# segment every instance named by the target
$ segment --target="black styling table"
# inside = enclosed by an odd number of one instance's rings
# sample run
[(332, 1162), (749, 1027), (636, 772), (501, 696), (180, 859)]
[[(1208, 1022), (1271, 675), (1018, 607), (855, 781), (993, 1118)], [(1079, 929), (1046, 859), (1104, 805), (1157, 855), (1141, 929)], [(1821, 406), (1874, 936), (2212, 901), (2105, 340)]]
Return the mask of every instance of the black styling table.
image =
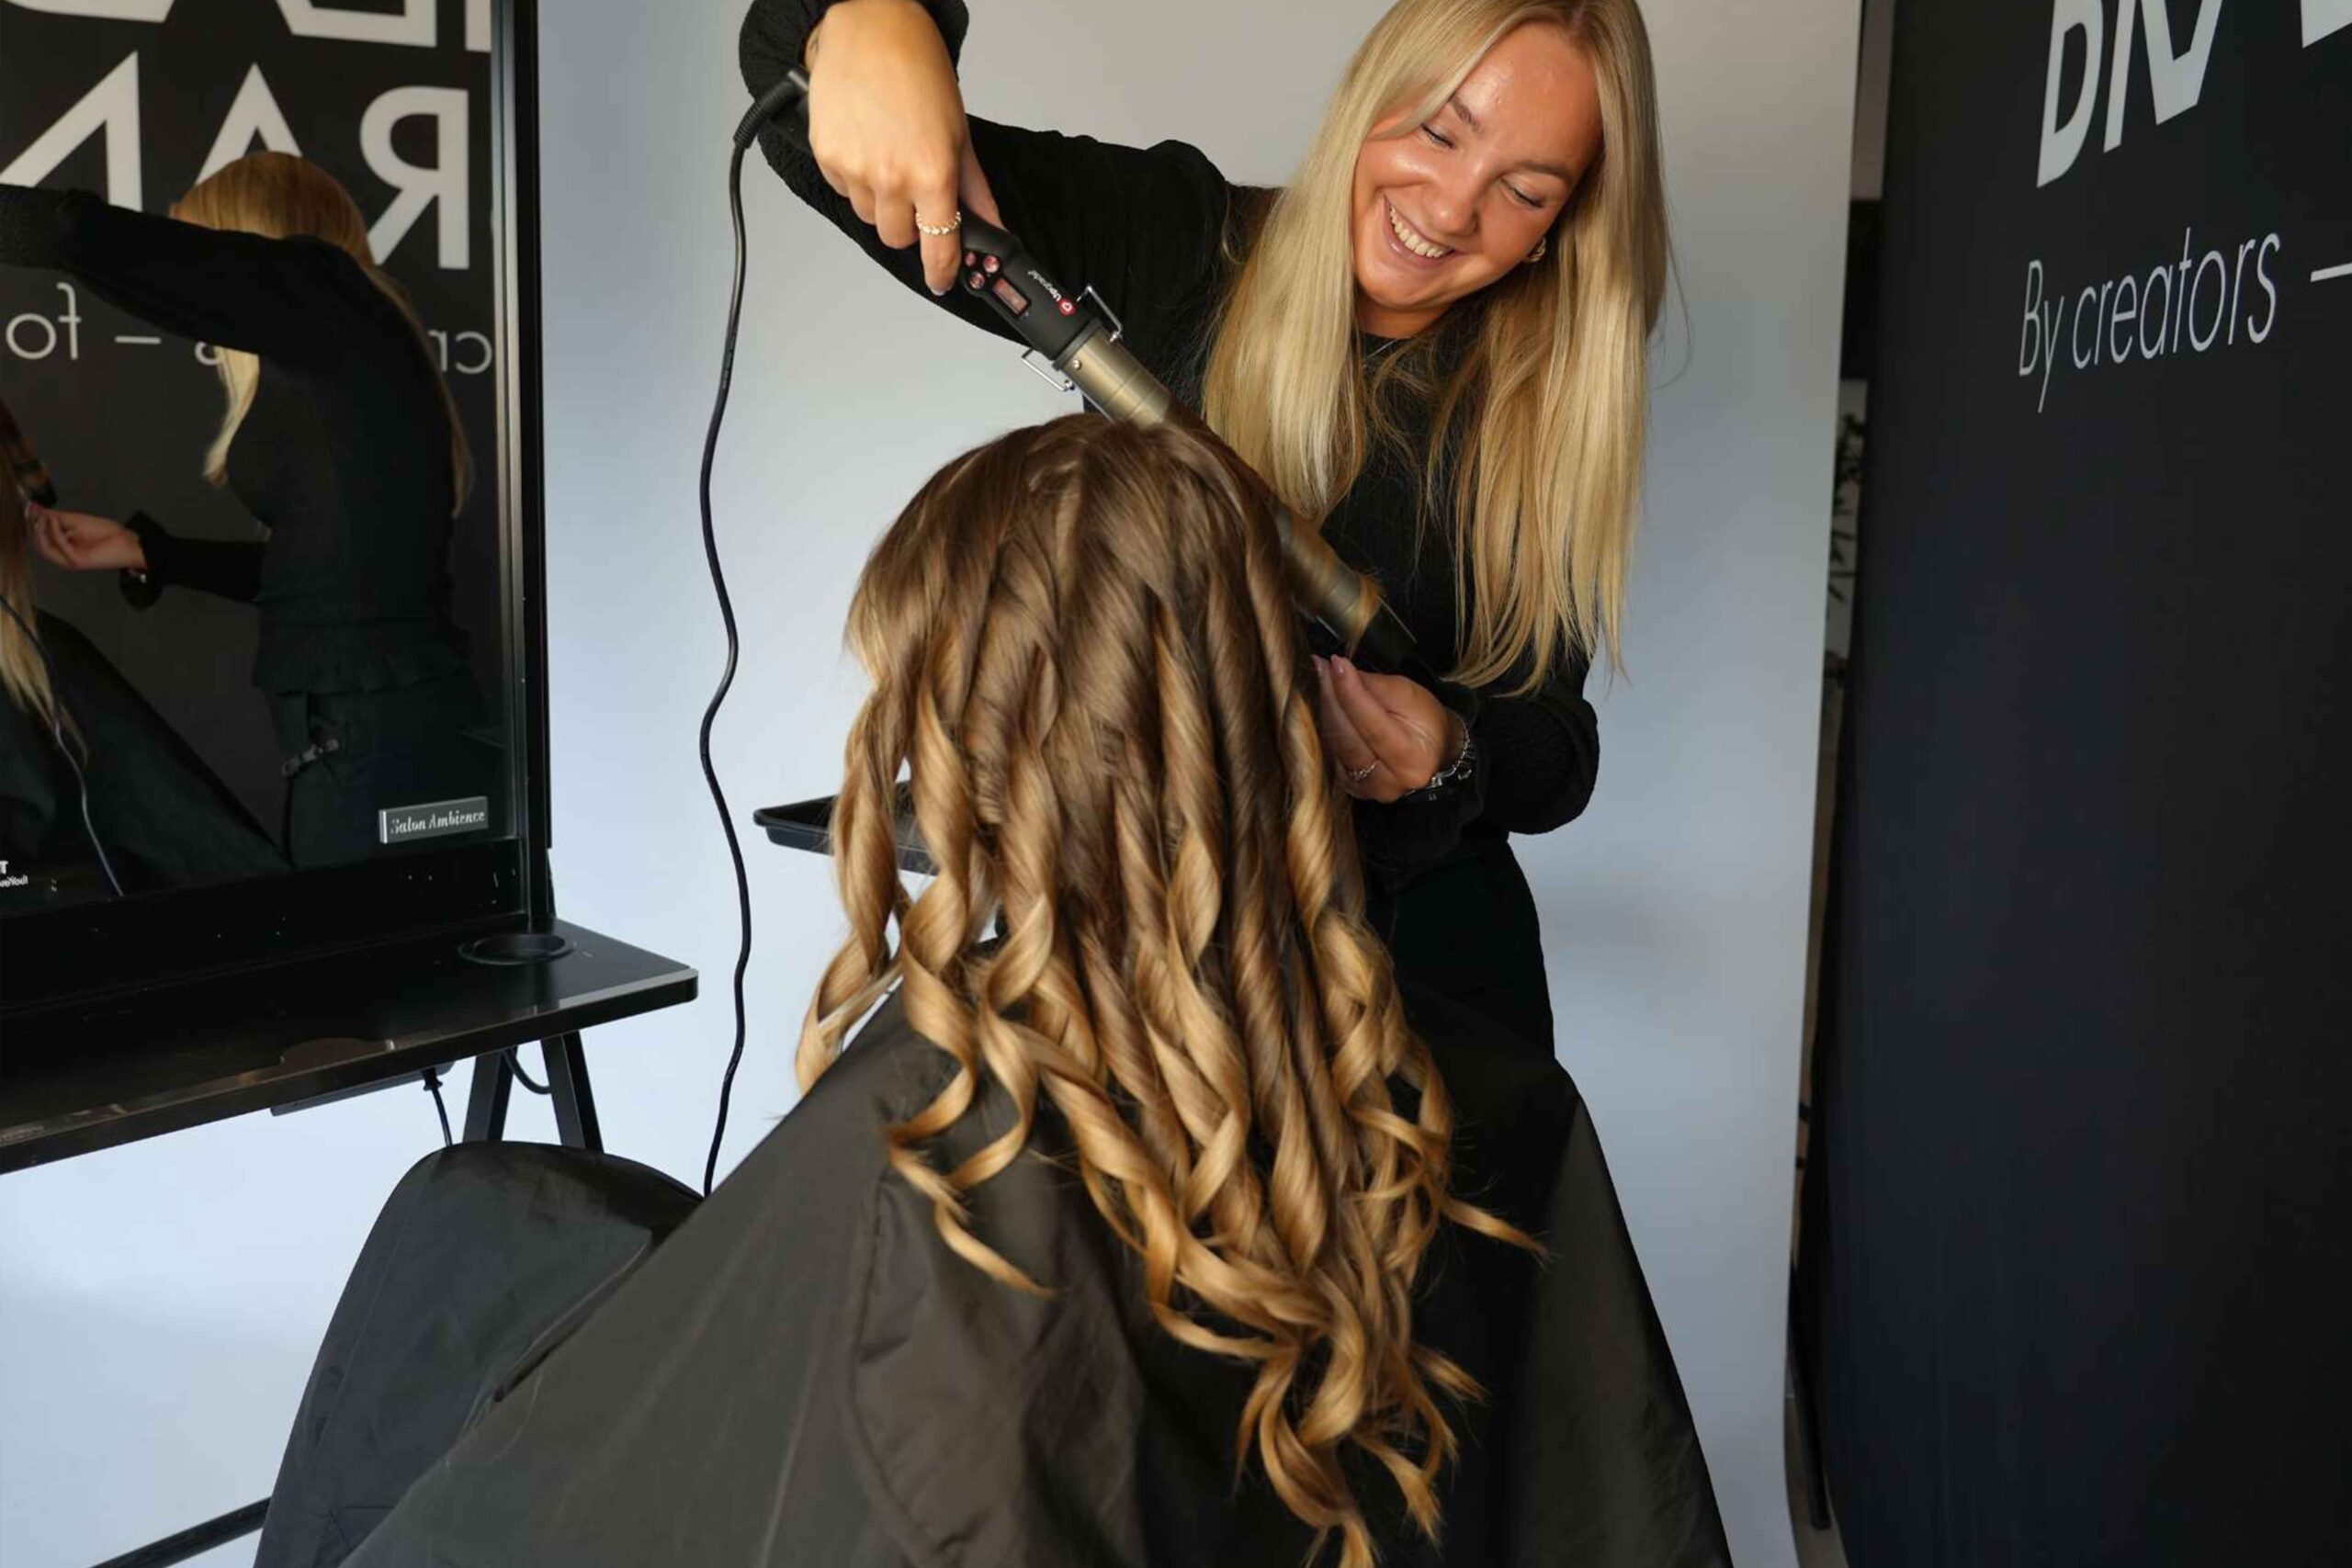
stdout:
[(582, 1028), (688, 1001), (697, 993), (693, 968), (560, 919), (550, 930), (571, 944), (562, 957), (534, 964), (486, 964), (460, 956), (457, 938), (434, 935), (220, 978), (10, 1016), (0, 1048), (0, 1172), (11, 1171), (259, 1110), (289, 1111), (435, 1072), (469, 1057), (476, 1062), (465, 1136), (500, 1137), (514, 1071), (510, 1048), (542, 1041), (560, 1135), (568, 1145), (601, 1147), (578, 1032)]
[[(441, 1070), (469, 1058), (474, 1065), (461, 1136), (468, 1141), (501, 1139), (514, 1081), (549, 1096), (561, 1142), (573, 1147), (602, 1148), (580, 1030), (692, 1000), (697, 992), (695, 969), (559, 919), (535, 940), (561, 955), (536, 963), (485, 963), (460, 953), (460, 933), (416, 938), (212, 979), (10, 1015), (0, 1022), (0, 1172), (18, 1170), (261, 1110), (283, 1113), (409, 1081), (437, 1085)], [(260, 1528), (266, 1503), (258, 1502), (111, 1560), (102, 1568), (153, 1568), (179, 1562)], [(540, 1086), (526, 1077), (514, 1048), (540, 1042), (548, 1082)]]

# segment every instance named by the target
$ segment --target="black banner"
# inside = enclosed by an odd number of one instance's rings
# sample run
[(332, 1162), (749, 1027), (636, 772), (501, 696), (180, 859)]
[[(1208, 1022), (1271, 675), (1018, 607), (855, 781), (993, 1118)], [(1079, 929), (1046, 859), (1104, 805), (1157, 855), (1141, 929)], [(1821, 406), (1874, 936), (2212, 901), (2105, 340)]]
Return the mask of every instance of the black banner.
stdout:
[[(478, 478), (451, 547), (457, 612), (486, 694), (503, 691), (494, 359), (497, 348), (490, 0), (0, 0), (0, 183), (95, 189), (118, 204), (161, 213), (203, 175), (252, 150), (296, 152), (322, 166), (351, 192), (368, 220), (378, 259), (414, 302), (466, 424)], [(53, 473), (62, 507), (118, 518), (142, 509), (178, 534), (240, 540), (258, 536), (235, 499), (201, 479), (202, 457), (222, 415), (222, 392), (207, 347), (164, 335), (63, 276), (0, 267), (0, 387)], [(37, 586), (41, 606), (79, 626), (268, 825), (277, 822), (280, 752), (249, 681), (255, 629), (252, 609), (191, 592), (171, 592), (146, 613), (127, 613), (109, 574), (43, 571)]]
[(2045, 0), (1999, 6), (1904, 1), (1899, 10), (1857, 633), (1807, 1247), (1832, 1490), (1854, 1568), (2352, 1562), (2352, 1340), (2341, 1286), (2352, 1256), (2352, 0)]

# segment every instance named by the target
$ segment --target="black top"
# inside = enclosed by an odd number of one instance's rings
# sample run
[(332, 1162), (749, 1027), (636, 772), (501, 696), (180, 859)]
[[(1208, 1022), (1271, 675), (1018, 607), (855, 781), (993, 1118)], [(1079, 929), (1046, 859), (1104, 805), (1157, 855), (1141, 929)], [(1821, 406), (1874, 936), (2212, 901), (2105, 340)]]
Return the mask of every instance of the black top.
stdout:
[[(1224, 243), (1247, 188), (1232, 185), (1198, 149), (1176, 141), (1140, 150), (971, 118), (972, 142), (1010, 230), (1060, 279), (1094, 286), (1121, 319), (1132, 351), (1181, 397), (1196, 399), (1202, 356), (1229, 271)], [(1580, 814), (1591, 794), (1599, 754), (1595, 715), (1582, 695), (1588, 660), (1567, 659), (1548, 683), (1523, 698), (1480, 693), (1473, 726), (1479, 760), (1467, 784), (1385, 807), (1359, 801), (1355, 820), (1367, 859), (1393, 880), (1464, 853), (1466, 838), (1548, 831)], [(1421, 517), (1419, 458), (1388, 450), (1376, 453), (1322, 527), (1339, 555), (1377, 581), (1432, 667), (1449, 668), (1460, 655), (1451, 516)], [(825, 181), (806, 152), (773, 123), (762, 132), (762, 148), (790, 187), (923, 299), (1002, 337), (1013, 336), (983, 303), (955, 291), (935, 299), (922, 280), (919, 250), (891, 251)], [(808, 36), (833, 0), (752, 0), (741, 38), (742, 74), (756, 96), (802, 60)], [(952, 52), (958, 51), (969, 21), (962, 0), (926, 0)], [(1399, 408), (1406, 427), (1427, 428), (1430, 410)], [(1386, 340), (1364, 336), (1366, 352), (1379, 352)], [(1448, 353), (1446, 321), (1432, 352)], [(1439, 485), (1439, 505), (1451, 506), (1451, 487)]]
[[(1055, 1292), (1042, 1300), (1001, 1284), (947, 1249), (927, 1201), (888, 1168), (884, 1130), (927, 1103), (951, 1075), (952, 1059), (912, 1032), (893, 998), (836, 1065), (653, 1257), (526, 1379), (512, 1383), (347, 1560), (350, 1568), (492, 1568), (497, 1565), (892, 1568), (1296, 1568), (1310, 1534), (1275, 1498), (1255, 1461), (1237, 1478), (1235, 1438), (1251, 1369), (1181, 1345), (1157, 1325), (1143, 1302), (1138, 1262), (1099, 1217), (1070, 1165), (1067, 1134), (1050, 1106), (1041, 1107), (1032, 1152), (971, 1194), (975, 1230)], [(1462, 1455), (1444, 1473), (1442, 1551), (1401, 1526), (1385, 1477), (1357, 1481), (1388, 1568), (1719, 1568), (1730, 1561), (1696, 1435), (1582, 1102), (1548, 1052), (1408, 994), (1408, 1006), (1456, 1101), (1459, 1187), (1546, 1240), (1549, 1261), (1448, 1225), (1431, 1249), (1415, 1310), (1415, 1336), (1458, 1359), (1488, 1395), (1450, 1414)], [(928, 1157), (949, 1168), (1009, 1125), (1010, 1104), (993, 1083)]]
[(464, 642), (452, 619), (447, 559), (455, 492), (449, 427), (436, 374), (411, 322), (349, 254), (323, 242), (222, 231), (115, 208), (88, 193), (0, 187), (0, 262), (67, 270), (114, 304), (165, 330), (261, 357), (257, 394), (227, 457), (229, 486), (271, 534), (266, 545), (176, 540), (143, 518), (139, 528), (153, 576), (254, 602), (261, 615), (254, 682), (265, 692), (381, 690), (464, 668)]

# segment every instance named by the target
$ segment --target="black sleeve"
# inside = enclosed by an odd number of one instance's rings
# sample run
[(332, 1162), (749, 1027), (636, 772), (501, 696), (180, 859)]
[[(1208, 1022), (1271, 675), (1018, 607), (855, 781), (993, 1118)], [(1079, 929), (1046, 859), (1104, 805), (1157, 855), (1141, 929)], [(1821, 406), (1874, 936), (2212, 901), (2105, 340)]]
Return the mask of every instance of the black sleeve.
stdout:
[[(1120, 318), (1137, 356), (1165, 379), (1170, 376), (1217, 276), (1231, 187), (1204, 154), (1182, 141), (1136, 150), (1083, 137), (1025, 130), (972, 118), (972, 144), (1008, 227), (1065, 288), (1093, 286)], [(1013, 336), (987, 306), (956, 291), (934, 299), (922, 279), (920, 249), (890, 250), (826, 182), (806, 152), (773, 122), (761, 132), (762, 149), (790, 189), (914, 292), (973, 324), (1010, 339)], [(746, 85), (756, 97), (803, 58), (808, 37), (833, 0), (752, 0), (741, 36), (741, 63)], [(959, 51), (968, 21), (961, 0), (926, 0), (952, 54)]]
[(293, 365), (323, 363), (331, 355), (349, 317), (347, 283), (357, 264), (332, 245), (311, 239), (280, 240), (209, 228), (117, 208), (90, 193), (0, 186), (0, 263), (55, 268), (70, 273), (115, 305), (170, 333)]
[(264, 543), (177, 538), (143, 513), (133, 513), (126, 525), (140, 537), (148, 565), (148, 574), (156, 585), (188, 587), (239, 602), (253, 603), (258, 592)]
[(1475, 728), (1482, 765), (1488, 781), (1484, 805), (1485, 818), (1513, 833), (1536, 834), (1549, 831), (1578, 817), (1588, 804), (1596, 781), (1599, 748), (1596, 714), (1582, 694), (1588, 672), (1587, 660), (1577, 655), (1548, 682), (1525, 696), (1486, 699)]
[(1389, 878), (1409, 877), (1452, 852), (1471, 822), (1484, 820), (1512, 833), (1539, 835), (1579, 816), (1589, 801), (1598, 774), (1597, 716), (1581, 694), (1589, 666), (1576, 656), (1551, 680), (1524, 696), (1480, 698), (1469, 728), (1477, 750), (1470, 777), (1428, 795), (1409, 795), (1391, 805), (1357, 801), (1355, 818), (1360, 848), (1375, 873)]

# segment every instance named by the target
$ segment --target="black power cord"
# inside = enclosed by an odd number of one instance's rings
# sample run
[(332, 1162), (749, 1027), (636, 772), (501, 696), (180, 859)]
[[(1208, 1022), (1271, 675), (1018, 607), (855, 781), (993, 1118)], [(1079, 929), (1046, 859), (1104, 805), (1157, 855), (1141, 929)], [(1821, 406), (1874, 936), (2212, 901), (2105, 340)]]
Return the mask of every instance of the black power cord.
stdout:
[(421, 1075), (435, 1107), (446, 1148), (454, 1146), (451, 1124), (443, 1095), (438, 1069), (427, 1066)]
[(508, 1047), (503, 1054), (506, 1067), (524, 1089), (532, 1094), (544, 1097), (551, 1092), (548, 1085), (542, 1084), (532, 1078), (522, 1066), (516, 1047)]
[(795, 67), (757, 99), (734, 129), (727, 181), (733, 244), (733, 265), (719, 375), (701, 461), (699, 489), (701, 529), (707, 567), (726, 633), (726, 665), (703, 716), (699, 736), (700, 761), (728, 845), (738, 897), (740, 944), (732, 978), (734, 1037), (724, 1076), (703, 1181), (703, 1193), (710, 1193), (728, 1118), (732, 1087), (744, 1053), (746, 1035), (745, 978), (752, 951), (752, 925), (748, 877), (731, 813), (712, 761), (710, 741), (717, 716), (732, 683), (739, 662), (740, 644), (737, 624), (716, 543), (710, 497), (716, 449), (729, 395), (746, 274), (747, 241), (741, 194), (743, 159), (761, 129), (779, 113), (805, 103), (809, 83), (802, 71)]
[(65, 711), (59, 678), (51, 657), (37, 632), (5, 597), (0, 597), (0, 605), (39, 653), (50, 684), (51, 732), (54, 743), (76, 779), (81, 823), (102, 871), (116, 897), (124, 897), (124, 891), (91, 818), (87, 779), (81, 763), (66, 741), (63, 729)]
[(727, 649), (723, 672), (704, 713), (699, 732), (699, 756), (706, 781), (719, 818), (731, 862), (738, 897), (740, 944), (732, 978), (734, 1037), (723, 1079), (702, 1186), (706, 1196), (711, 1191), (728, 1117), (732, 1086), (743, 1055), (746, 1035), (745, 978), (752, 950), (752, 924), (748, 876), (732, 816), (712, 760), (711, 739), (716, 719), (735, 677), (740, 651), (738, 627), (716, 543), (711, 503), (711, 483), (717, 445), (730, 389), (746, 272), (747, 242), (741, 195), (741, 169), (750, 138), (739, 131), (729, 164), (728, 190), (734, 244), (732, 278), (718, 387), (702, 456), (699, 490), (702, 538), (711, 581), (724, 626)]

